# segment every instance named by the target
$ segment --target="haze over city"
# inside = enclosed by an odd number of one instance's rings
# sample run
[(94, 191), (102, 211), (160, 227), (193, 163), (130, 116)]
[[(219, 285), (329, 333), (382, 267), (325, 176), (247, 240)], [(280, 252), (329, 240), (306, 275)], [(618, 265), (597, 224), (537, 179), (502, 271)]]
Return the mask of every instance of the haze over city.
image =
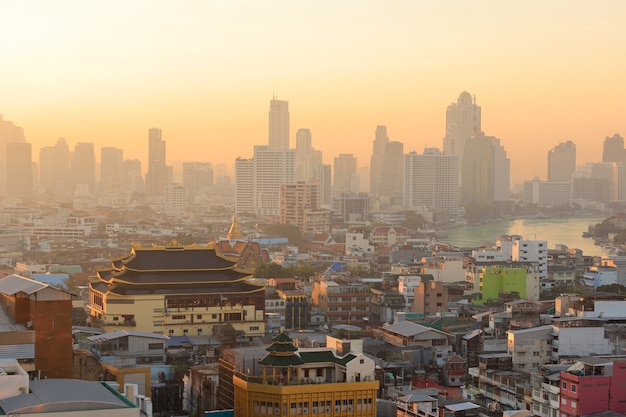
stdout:
[(180, 4), (158, 1), (88, 3), (77, 1), (6, 3), (0, 16), (0, 36), (5, 39), (0, 74), (0, 115), (24, 128), (26, 140), (33, 145), (33, 158), (37, 160), (40, 148), (53, 145), (64, 136), (72, 149), (78, 141), (125, 148), (125, 157), (147, 160), (147, 129), (158, 126), (168, 144), (168, 162), (187, 160), (233, 163), (235, 157), (251, 157), (253, 145), (267, 143), (268, 102), (274, 95), (290, 103), (292, 147), (298, 128), (310, 128), (315, 148), (323, 151), (325, 164), (340, 153), (354, 153), (361, 167), (369, 164), (376, 125), (386, 125), (390, 139), (405, 143), (405, 152), (441, 146), (445, 132), (445, 109), (464, 90), (474, 95), (483, 110), (481, 130), (500, 139), (511, 160), (511, 185), (546, 174), (546, 152), (561, 141), (571, 140), (577, 144), (577, 164), (600, 160), (602, 139), (626, 131), (623, 99), (626, 95), (623, 21), (625, 2), (535, 1), (513, 4), (490, 1), (421, 2), (403, 1), (392, 4), (370, 1), (318, 2), (191, 1)]

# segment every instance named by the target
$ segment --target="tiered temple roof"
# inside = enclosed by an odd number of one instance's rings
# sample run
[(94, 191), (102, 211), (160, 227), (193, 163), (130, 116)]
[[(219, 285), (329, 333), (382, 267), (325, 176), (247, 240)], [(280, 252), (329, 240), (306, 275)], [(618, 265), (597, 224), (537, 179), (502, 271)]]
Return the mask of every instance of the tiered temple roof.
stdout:
[(122, 295), (159, 294), (214, 294), (218, 295), (239, 294), (243, 295), (264, 292), (264, 285), (249, 281), (252, 276), (249, 270), (237, 267), (240, 258), (219, 254), (212, 244), (204, 246), (183, 246), (174, 241), (166, 246), (142, 247), (134, 247), (129, 254), (113, 259), (110, 267), (96, 269), (97, 281), (91, 283), (92, 287), (100, 292)]

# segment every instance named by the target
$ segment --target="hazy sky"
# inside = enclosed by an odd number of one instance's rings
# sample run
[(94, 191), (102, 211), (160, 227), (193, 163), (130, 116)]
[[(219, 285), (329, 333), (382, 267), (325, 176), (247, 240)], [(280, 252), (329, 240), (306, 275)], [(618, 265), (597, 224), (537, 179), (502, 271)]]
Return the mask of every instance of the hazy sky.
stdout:
[(577, 144), (578, 163), (600, 160), (603, 137), (617, 132), (626, 137), (626, 1), (545, 0), (516, 2), (491, 1), (383, 0), (300, 1), (294, 0), (239, 1), (235, 0), (4, 1), (0, 9), (0, 115), (24, 128), (27, 141), (32, 143), (35, 160), (41, 147), (55, 144), (57, 137), (65, 137), (72, 150), (75, 142), (95, 142), (98, 160), (100, 146), (123, 146), (126, 158), (146, 158), (149, 127), (161, 127), (168, 149), (168, 159), (232, 163), (236, 157), (251, 157), (253, 144), (267, 144), (269, 102), (273, 94), (290, 103), (292, 147), (297, 128), (311, 128), (314, 147), (323, 151), (327, 164), (339, 153), (355, 153), (361, 166), (369, 164), (376, 125), (386, 124), (390, 138), (405, 143), (405, 151), (422, 152), (425, 146), (442, 147), (446, 107), (465, 89), (476, 96), (483, 113), (483, 132), (500, 138), (511, 160), (513, 182), (546, 177), (546, 152), (560, 141), (571, 140)]

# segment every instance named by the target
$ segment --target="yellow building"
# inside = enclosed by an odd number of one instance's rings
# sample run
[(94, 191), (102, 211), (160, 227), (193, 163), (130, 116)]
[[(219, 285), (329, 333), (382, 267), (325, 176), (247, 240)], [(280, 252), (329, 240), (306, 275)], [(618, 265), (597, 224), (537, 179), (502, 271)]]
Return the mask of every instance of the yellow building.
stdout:
[[(91, 323), (107, 332), (124, 329), (178, 336), (212, 335), (214, 325), (231, 324), (239, 336), (262, 336), (265, 332), (264, 311), (265, 285), (252, 280), (253, 252), (248, 244), (241, 244), (245, 252), (224, 254), (224, 242), (202, 246), (184, 246), (172, 241), (168, 246), (135, 247), (126, 255), (113, 260), (110, 267), (97, 269), (97, 278), (89, 282), (90, 297), (88, 305)], [(230, 245), (226, 245), (229, 251), (233, 249)]]
[(340, 340), (327, 336), (327, 348), (298, 349), (286, 333), (281, 333), (273, 339), (273, 344), (266, 349), (270, 352), (258, 362), (262, 367), (262, 375), (251, 375), (247, 372), (235, 372), (233, 377), (234, 393), (234, 417), (278, 416), (307, 415), (315, 414), (325, 417), (346, 416), (372, 417), (376, 416), (376, 395), (379, 385), (374, 376), (374, 361), (362, 354), (362, 340)]

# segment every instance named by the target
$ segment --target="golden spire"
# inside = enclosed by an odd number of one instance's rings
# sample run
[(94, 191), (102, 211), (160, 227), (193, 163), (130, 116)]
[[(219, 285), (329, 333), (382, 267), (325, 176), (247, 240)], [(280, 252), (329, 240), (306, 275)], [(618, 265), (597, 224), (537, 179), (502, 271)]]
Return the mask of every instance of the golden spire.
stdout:
[(236, 215), (233, 216), (233, 221), (226, 235), (226, 238), (230, 240), (242, 239), (244, 236), (237, 222)]

